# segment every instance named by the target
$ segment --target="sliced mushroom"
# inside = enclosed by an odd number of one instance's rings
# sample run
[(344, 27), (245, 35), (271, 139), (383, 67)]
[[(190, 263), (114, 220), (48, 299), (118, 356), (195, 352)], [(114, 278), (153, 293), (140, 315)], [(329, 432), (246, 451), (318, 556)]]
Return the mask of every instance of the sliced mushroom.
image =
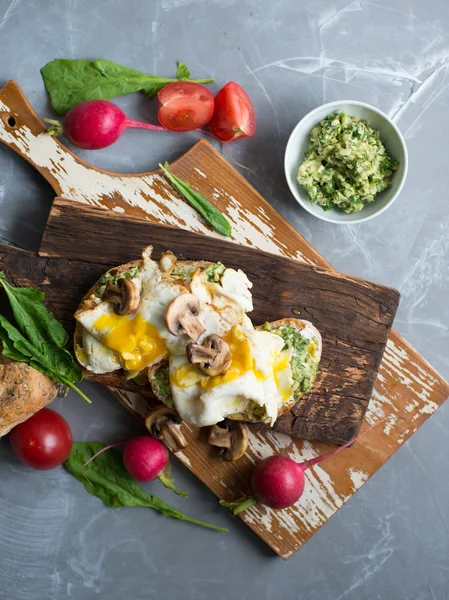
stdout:
[(131, 279), (120, 278), (115, 286), (110, 280), (107, 284), (102, 299), (113, 304), (114, 304), (114, 312), (119, 315), (127, 315), (136, 311), (140, 302), (140, 293), (138, 287)]
[(242, 457), (248, 446), (248, 429), (244, 424), (234, 421), (227, 420), (219, 424), (213, 425), (210, 429), (208, 439), (208, 443), (219, 448), (220, 448), (220, 456), (227, 461), (235, 461)]
[(181, 430), (181, 420), (178, 414), (172, 409), (164, 405), (160, 405), (152, 410), (147, 416), (145, 420), (146, 427), (152, 436), (163, 441), (166, 446), (174, 453), (188, 446), (188, 444)]
[(170, 251), (168, 251), (160, 255), (159, 266), (161, 271), (165, 273), (170, 273), (176, 265), (177, 261), (177, 256)]
[(166, 312), (165, 319), (168, 330), (175, 336), (179, 336), (186, 333), (196, 343), (199, 338), (205, 331), (205, 329), (197, 317), (200, 310), (200, 303), (197, 297), (193, 294), (182, 294), (171, 302)]
[(223, 338), (216, 334), (212, 334), (205, 339), (201, 345), (191, 342), (187, 345), (187, 356), (190, 363), (197, 365), (200, 370), (206, 374), (213, 377), (222, 373), (228, 368), (231, 362), (231, 354), (229, 346)]

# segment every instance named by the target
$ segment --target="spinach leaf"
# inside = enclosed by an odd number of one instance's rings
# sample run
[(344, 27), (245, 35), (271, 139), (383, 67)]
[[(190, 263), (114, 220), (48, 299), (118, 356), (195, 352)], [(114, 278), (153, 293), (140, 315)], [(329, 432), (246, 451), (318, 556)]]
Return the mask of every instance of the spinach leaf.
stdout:
[(2, 354), (7, 357), (15, 361), (22, 362), (28, 362), (28, 357), (14, 347), (14, 343), (10, 340), (7, 331), (0, 325), (0, 340), (2, 348)]
[(222, 213), (210, 203), (198, 192), (192, 189), (189, 184), (183, 181), (168, 171), (168, 163), (158, 165), (163, 171), (166, 177), (183, 198), (196, 210), (200, 213), (207, 222), (219, 233), (227, 237), (231, 236), (232, 232), (230, 223)]
[(43, 292), (33, 288), (16, 288), (7, 283), (5, 279), (4, 274), (0, 271), (0, 281), (9, 299), (14, 316), (18, 324), (33, 344), (44, 351), (49, 337), (60, 349), (68, 343), (68, 335), (63, 327), (46, 308), (42, 303), (45, 296)]
[(218, 531), (228, 531), (224, 528), (215, 526), (193, 518), (186, 515), (154, 495), (149, 495), (128, 473), (119, 454), (111, 449), (100, 454), (85, 467), (86, 462), (106, 446), (101, 442), (74, 442), (70, 456), (64, 464), (67, 471), (83, 484), (88, 493), (99, 498), (108, 506), (114, 508), (129, 506), (139, 506), (153, 508), (166, 516), (186, 521)]
[(0, 272), (0, 284), (6, 292), (17, 326), (13, 325), (7, 318), (0, 314), (0, 337), (3, 355), (14, 360), (27, 363), (34, 368), (55, 380), (73, 389), (86, 401), (91, 402), (73, 383), (82, 380), (82, 370), (75, 362), (72, 356), (64, 347), (68, 339), (68, 335), (62, 326), (46, 308), (43, 304), (44, 294), (33, 288), (15, 288), (6, 282), (4, 273)]
[[(133, 92), (142, 91), (149, 97), (153, 96), (168, 83), (173, 82), (179, 79), (186, 80), (190, 77), (189, 71), (183, 62), (178, 64), (177, 79), (157, 77), (118, 64), (107, 60), (83, 60), (55, 59), (44, 66), (41, 71), (45, 86), (50, 95), (54, 110), (59, 114), (64, 114), (79, 103), (89, 100), (108, 99)], [(214, 79), (191, 80), (198, 83), (211, 83)]]

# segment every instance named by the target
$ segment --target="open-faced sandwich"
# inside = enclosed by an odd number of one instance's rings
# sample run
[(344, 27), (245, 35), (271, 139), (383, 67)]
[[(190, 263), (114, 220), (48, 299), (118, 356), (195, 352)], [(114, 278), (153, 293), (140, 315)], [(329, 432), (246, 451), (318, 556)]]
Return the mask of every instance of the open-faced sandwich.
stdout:
[(309, 391), (317, 372), (322, 346), (320, 334), (311, 323), (297, 319), (284, 319), (255, 327), (247, 315), (253, 308), (251, 290), (252, 284), (242, 271), (226, 267), (220, 263), (180, 261), (170, 252), (164, 253), (157, 262), (151, 259), (152, 246), (144, 250), (142, 259), (107, 271), (86, 295), (76, 313), (75, 352), (78, 361), (89, 371), (102, 374), (123, 369), (128, 378), (148, 378), (154, 393), (164, 404), (175, 409), (182, 419), (200, 426), (214, 425), (225, 418), (273, 424), (279, 415), (288, 411), (304, 392)]

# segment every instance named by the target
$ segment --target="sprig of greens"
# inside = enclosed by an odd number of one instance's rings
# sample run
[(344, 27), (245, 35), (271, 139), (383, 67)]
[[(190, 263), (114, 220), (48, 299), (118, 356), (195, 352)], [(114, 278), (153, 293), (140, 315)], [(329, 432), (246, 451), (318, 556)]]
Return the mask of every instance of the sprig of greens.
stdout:
[(190, 522), (194, 524), (226, 533), (227, 529), (204, 522), (188, 516), (165, 502), (156, 496), (150, 495), (128, 474), (118, 453), (112, 449), (101, 453), (93, 461), (87, 462), (106, 445), (101, 442), (74, 442), (70, 456), (64, 464), (67, 471), (83, 484), (88, 493), (99, 498), (108, 506), (114, 508), (129, 506), (139, 506), (152, 508), (169, 517)]
[(13, 360), (27, 363), (32, 367), (75, 391), (87, 402), (92, 402), (74, 383), (82, 380), (82, 370), (75, 362), (72, 355), (64, 348), (68, 341), (68, 335), (63, 327), (47, 309), (43, 304), (44, 294), (38, 289), (14, 287), (7, 283), (4, 273), (0, 271), (0, 284), (6, 292), (17, 327), (10, 322), (5, 316), (0, 314), (0, 338), (3, 355)]
[(79, 103), (90, 100), (105, 100), (125, 94), (142, 91), (149, 97), (153, 96), (168, 83), (180, 80), (201, 83), (212, 83), (214, 79), (202, 79), (190, 80), (190, 72), (184, 63), (179, 62), (175, 78), (165, 78), (147, 74), (118, 64), (107, 60), (87, 60), (55, 59), (48, 63), (40, 70), (47, 90), (50, 94), (52, 105), (56, 113), (64, 114)]
[(230, 237), (232, 232), (230, 223), (222, 213), (210, 203), (198, 192), (192, 189), (189, 184), (183, 181), (169, 171), (167, 161), (163, 164), (158, 165), (163, 171), (166, 177), (173, 186), (180, 194), (196, 211), (200, 213), (207, 222), (218, 232), (226, 237)]

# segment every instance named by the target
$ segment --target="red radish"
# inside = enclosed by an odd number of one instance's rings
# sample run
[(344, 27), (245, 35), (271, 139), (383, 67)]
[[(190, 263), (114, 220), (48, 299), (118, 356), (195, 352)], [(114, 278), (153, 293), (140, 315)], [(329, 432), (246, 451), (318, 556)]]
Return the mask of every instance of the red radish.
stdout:
[(103, 100), (93, 100), (81, 103), (70, 110), (65, 116), (62, 122), (47, 119), (43, 119), (54, 126), (47, 131), (47, 135), (63, 135), (74, 145), (79, 148), (91, 150), (105, 148), (116, 142), (127, 128), (139, 128), (151, 130), (164, 130), (166, 128), (134, 120), (128, 118), (119, 107), (111, 102)]
[(234, 502), (221, 501), (222, 505), (231, 508), (236, 515), (259, 502), (274, 509), (281, 509), (289, 507), (296, 503), (302, 495), (305, 484), (305, 471), (311, 467), (337, 454), (366, 434), (373, 428), (387, 419), (383, 419), (369, 427), (365, 431), (331, 452), (326, 453), (318, 457), (299, 463), (286, 456), (280, 455), (275, 455), (265, 458), (255, 466), (251, 476), (251, 487), (255, 498), (242, 498)]
[(72, 434), (68, 423), (61, 415), (50, 409), (44, 407), (24, 422), (17, 425), (9, 434), (10, 445), (15, 455), (22, 463), (35, 469), (44, 470), (52, 469), (62, 464), (69, 456), (72, 446)]
[(212, 133), (219, 140), (225, 142), (229, 142), (237, 139), (241, 137), (249, 137), (255, 135), (256, 131), (256, 120), (254, 108), (248, 95), (244, 89), (238, 84), (234, 82), (229, 82), (218, 92), (215, 98), (215, 106), (214, 113), (210, 121), (209, 126)]
[(149, 436), (136, 436), (128, 441), (110, 445), (103, 448), (87, 461), (86, 465), (93, 460), (101, 453), (111, 448), (124, 445), (123, 460), (124, 465), (130, 476), (137, 481), (141, 483), (147, 483), (158, 478), (164, 486), (182, 496), (187, 496), (186, 492), (179, 491), (175, 487), (173, 481), (168, 474), (163, 471), (169, 462), (169, 455), (167, 449), (163, 443)]
[(159, 106), (158, 117), (160, 123), (167, 129), (180, 132), (194, 130), (199, 128), (208, 123), (212, 117), (214, 110), (214, 98), (211, 92), (203, 85), (196, 83), (180, 81), (178, 82), (170, 83), (162, 88), (158, 93)]

